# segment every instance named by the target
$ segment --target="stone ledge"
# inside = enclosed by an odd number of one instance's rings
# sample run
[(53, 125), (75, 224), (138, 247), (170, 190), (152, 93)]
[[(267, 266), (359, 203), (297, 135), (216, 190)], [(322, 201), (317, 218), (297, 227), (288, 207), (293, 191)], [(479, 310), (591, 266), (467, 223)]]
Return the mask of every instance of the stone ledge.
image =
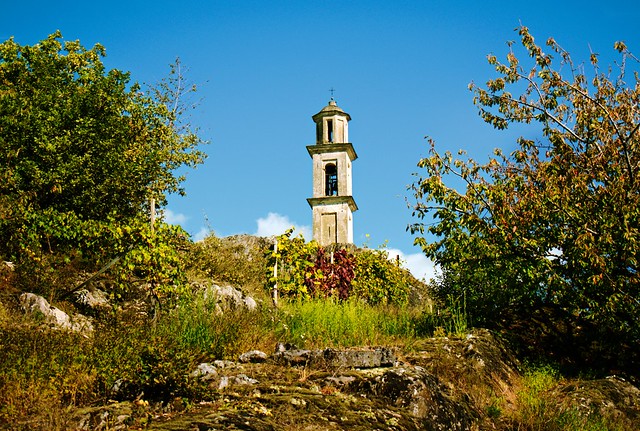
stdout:
[(272, 360), (276, 363), (281, 365), (300, 366), (308, 366), (314, 368), (369, 368), (390, 367), (394, 365), (397, 360), (391, 348), (377, 348), (366, 350), (337, 350), (333, 349), (315, 350), (288, 350), (276, 353), (272, 356)]

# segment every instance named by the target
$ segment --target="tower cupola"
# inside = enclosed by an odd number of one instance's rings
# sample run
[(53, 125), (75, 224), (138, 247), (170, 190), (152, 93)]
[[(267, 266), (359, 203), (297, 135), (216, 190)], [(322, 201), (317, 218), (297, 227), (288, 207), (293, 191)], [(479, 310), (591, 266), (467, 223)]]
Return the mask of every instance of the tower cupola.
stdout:
[(340, 108), (337, 105), (335, 100), (332, 97), (328, 104), (319, 112), (312, 117), (313, 120), (316, 124), (316, 144), (346, 143), (349, 142), (348, 137), (348, 122), (352, 118)]

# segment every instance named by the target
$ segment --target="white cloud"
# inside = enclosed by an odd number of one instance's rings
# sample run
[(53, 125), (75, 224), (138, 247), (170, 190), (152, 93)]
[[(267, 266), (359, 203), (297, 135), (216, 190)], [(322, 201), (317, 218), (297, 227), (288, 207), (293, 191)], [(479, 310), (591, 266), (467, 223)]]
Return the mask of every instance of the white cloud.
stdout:
[(210, 235), (211, 231), (211, 230), (205, 227), (201, 227), (199, 231), (193, 235), (193, 241), (196, 242), (204, 240), (206, 237)]
[(189, 217), (181, 213), (175, 213), (169, 209), (163, 209), (163, 215), (164, 219), (167, 224), (171, 224), (173, 225), (178, 224), (184, 227), (184, 225)]
[(267, 237), (282, 234), (293, 226), (295, 230), (294, 235), (301, 233), (307, 241), (311, 236), (311, 230), (309, 226), (302, 225), (298, 225), (287, 217), (279, 214), (270, 212), (265, 218), (259, 218), (257, 221), (257, 229), (256, 236)]
[(401, 250), (395, 249), (386, 249), (389, 255), (389, 259), (397, 259), (398, 255), (404, 267), (410, 271), (415, 278), (429, 282), (428, 281), (435, 277), (438, 270), (435, 264), (422, 253), (417, 253), (405, 255)]

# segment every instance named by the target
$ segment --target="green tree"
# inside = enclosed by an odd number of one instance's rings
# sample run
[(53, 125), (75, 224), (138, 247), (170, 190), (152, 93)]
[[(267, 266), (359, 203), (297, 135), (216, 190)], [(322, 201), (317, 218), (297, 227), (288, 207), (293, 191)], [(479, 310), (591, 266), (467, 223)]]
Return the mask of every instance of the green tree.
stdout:
[(180, 111), (177, 96), (169, 90), (176, 87), (175, 66), (169, 78), (156, 88), (145, 92), (139, 84), (130, 82), (130, 74), (117, 70), (106, 70), (102, 61), (106, 51), (99, 44), (88, 50), (77, 41), (63, 41), (59, 31), (33, 46), (23, 46), (10, 39), (0, 44), (0, 252), (5, 260), (12, 260), (25, 269), (31, 266), (52, 269), (74, 259), (102, 263), (132, 246), (146, 247), (142, 230), (148, 229), (149, 200), (153, 197), (160, 206), (165, 204), (167, 193), (183, 193), (180, 185), (182, 178), (174, 173), (180, 166), (195, 166), (203, 161), (205, 155), (196, 148), (202, 142), (196, 133), (178, 124)]
[(628, 343), (640, 342), (640, 282), (638, 272), (638, 246), (640, 238), (640, 120), (640, 83), (637, 69), (631, 74), (629, 70), (639, 62), (621, 41), (614, 45), (620, 57), (614, 69), (600, 70), (597, 54), (591, 54), (589, 67), (574, 63), (569, 54), (553, 38), (546, 41), (551, 53), (544, 52), (525, 27), (519, 27), (521, 48), (512, 42), (504, 63), (491, 54), (487, 58), (498, 74), (483, 87), (471, 84), (474, 100), (483, 119), (497, 129), (505, 129), (514, 123), (534, 125), (534, 139), (520, 138), (516, 150), (507, 156), (499, 150), (484, 164), (437, 151), (434, 142), (430, 140), (430, 154), (417, 165), (425, 170), (411, 188), (416, 199), (412, 213), (420, 220), (409, 227), (423, 251), (443, 268), (444, 277), (437, 286), (443, 296), (466, 297), (468, 309), (479, 322), (493, 321), (508, 309), (516, 308), (526, 313), (544, 306), (554, 306), (577, 318), (592, 322)]

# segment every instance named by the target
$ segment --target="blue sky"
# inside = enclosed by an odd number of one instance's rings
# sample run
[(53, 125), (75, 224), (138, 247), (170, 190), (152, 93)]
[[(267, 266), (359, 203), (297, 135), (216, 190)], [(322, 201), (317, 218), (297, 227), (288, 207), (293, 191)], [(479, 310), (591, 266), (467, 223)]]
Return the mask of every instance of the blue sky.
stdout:
[(20, 44), (33, 44), (59, 29), (67, 40), (79, 39), (87, 48), (99, 42), (107, 49), (106, 67), (130, 71), (135, 82), (154, 83), (166, 76), (176, 56), (188, 70), (187, 79), (198, 85), (200, 104), (189, 120), (211, 144), (204, 148), (209, 156), (204, 165), (187, 173), (186, 197), (171, 197), (166, 218), (181, 225), (196, 238), (211, 230), (220, 236), (242, 233), (270, 235), (295, 225), (303, 232), (309, 232), (312, 213), (305, 199), (311, 196), (311, 160), (305, 148), (316, 140), (312, 116), (328, 103), (331, 87), (339, 106), (352, 116), (348, 133), (359, 157), (353, 164), (353, 190), (359, 209), (354, 215), (354, 242), (374, 248), (388, 241), (388, 248), (400, 251), (415, 275), (430, 274), (430, 266), (405, 228), (413, 220), (405, 200), (419, 159), (427, 154), (425, 135), (435, 139), (440, 150), (464, 150), (480, 160), (497, 147), (510, 150), (518, 133), (536, 134), (535, 130), (497, 132), (480, 120), (467, 87), (470, 82), (482, 83), (493, 76), (485, 56), (491, 52), (503, 59), (507, 52), (506, 41), (518, 39), (514, 29), (522, 22), (540, 42), (552, 36), (580, 62), (587, 60), (590, 50), (602, 54), (601, 63), (611, 58), (613, 43), (623, 39), (636, 55), (640, 52), (640, 5), (637, 1), (597, 2), (575, 1), (272, 1), (180, 1), (40, 2), (27, 0), (3, 4), (0, 20), (0, 40), (13, 36)]

